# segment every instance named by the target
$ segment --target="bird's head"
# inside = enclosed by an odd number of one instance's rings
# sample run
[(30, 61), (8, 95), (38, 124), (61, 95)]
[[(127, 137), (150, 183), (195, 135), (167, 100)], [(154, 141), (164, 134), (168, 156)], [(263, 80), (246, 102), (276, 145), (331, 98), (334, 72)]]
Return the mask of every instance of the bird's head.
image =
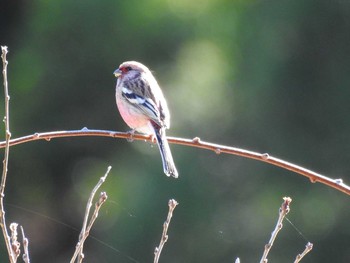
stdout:
[(150, 73), (149, 69), (147, 67), (140, 63), (135, 61), (126, 61), (128, 62), (123, 62), (119, 67), (119, 68), (114, 71), (113, 74), (114, 74), (116, 78), (122, 78), (126, 76), (129, 78), (132, 78), (137, 75), (144, 73)]

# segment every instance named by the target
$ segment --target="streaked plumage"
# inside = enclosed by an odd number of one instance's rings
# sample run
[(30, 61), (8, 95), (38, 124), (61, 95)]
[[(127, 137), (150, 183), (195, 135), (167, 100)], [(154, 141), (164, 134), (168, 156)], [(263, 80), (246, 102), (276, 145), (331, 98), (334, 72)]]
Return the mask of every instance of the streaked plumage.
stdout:
[(123, 119), (129, 127), (141, 133), (155, 135), (162, 158), (164, 173), (168, 176), (179, 177), (177, 172), (166, 136), (165, 130), (170, 128), (170, 116), (167, 104), (163, 94), (156, 80), (148, 68), (139, 62), (129, 61), (121, 64), (118, 69), (113, 72), (117, 78), (116, 95), (117, 106)]

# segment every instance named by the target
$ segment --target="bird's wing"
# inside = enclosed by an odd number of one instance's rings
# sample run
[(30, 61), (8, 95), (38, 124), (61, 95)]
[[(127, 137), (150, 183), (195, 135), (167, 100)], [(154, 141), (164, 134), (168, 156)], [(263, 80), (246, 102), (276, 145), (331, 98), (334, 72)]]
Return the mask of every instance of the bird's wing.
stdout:
[(156, 123), (162, 127), (163, 125), (161, 118), (161, 113), (155, 101), (155, 98), (149, 87), (146, 86), (150, 84), (149, 83), (141, 79), (137, 81), (132, 81), (128, 82), (128, 84), (123, 86), (122, 91), (122, 95), (129, 103)]

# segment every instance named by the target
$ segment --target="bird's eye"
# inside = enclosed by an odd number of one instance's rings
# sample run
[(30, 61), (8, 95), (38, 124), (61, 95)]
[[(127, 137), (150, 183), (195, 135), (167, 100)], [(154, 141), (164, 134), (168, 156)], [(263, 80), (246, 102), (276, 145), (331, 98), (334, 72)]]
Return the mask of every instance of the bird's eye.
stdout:
[(128, 72), (129, 71), (133, 69), (129, 66), (125, 66), (127, 67), (121, 67), (120, 70), (124, 73)]

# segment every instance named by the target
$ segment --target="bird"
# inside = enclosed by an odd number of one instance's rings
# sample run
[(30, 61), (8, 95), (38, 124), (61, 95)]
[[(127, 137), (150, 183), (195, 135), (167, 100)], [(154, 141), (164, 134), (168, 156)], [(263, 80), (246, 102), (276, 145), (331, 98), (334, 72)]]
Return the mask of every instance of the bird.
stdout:
[(178, 178), (178, 172), (175, 165), (166, 135), (166, 129), (170, 129), (170, 115), (166, 100), (160, 87), (157, 81), (150, 70), (146, 66), (139, 62), (133, 61), (126, 61), (121, 64), (113, 73), (117, 79), (116, 88), (116, 103), (120, 114), (125, 123), (134, 131), (144, 134), (151, 135), (153, 139), (155, 138), (161, 155), (164, 173), (168, 176)]

